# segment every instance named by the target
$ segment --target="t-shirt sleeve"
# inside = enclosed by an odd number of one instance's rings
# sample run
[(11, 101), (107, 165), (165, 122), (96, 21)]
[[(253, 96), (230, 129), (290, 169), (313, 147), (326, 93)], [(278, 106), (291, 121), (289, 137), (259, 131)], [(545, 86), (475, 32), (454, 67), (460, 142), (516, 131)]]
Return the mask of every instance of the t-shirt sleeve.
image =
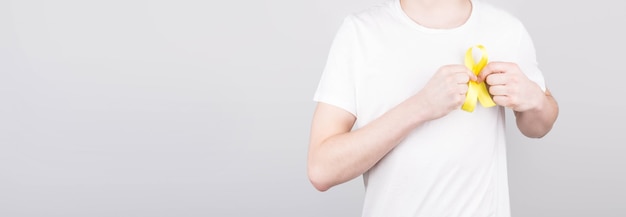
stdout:
[(544, 77), (541, 70), (539, 69), (534, 45), (532, 39), (529, 34), (525, 27), (522, 24), (520, 34), (520, 42), (518, 50), (518, 64), (521, 70), (525, 73), (528, 78), (538, 84), (544, 92), (546, 90), (546, 86), (545, 82)]
[(350, 17), (346, 17), (341, 25), (334, 38), (327, 58), (326, 64), (324, 69), (316, 91), (313, 98), (314, 101), (326, 103), (338, 107), (347, 111), (356, 116), (355, 78), (354, 77), (353, 63), (356, 34), (354, 25)]

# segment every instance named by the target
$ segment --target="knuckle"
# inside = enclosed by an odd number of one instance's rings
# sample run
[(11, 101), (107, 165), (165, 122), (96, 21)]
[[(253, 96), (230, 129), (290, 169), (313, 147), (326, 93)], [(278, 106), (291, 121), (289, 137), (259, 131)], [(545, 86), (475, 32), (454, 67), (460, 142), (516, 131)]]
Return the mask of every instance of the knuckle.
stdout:
[(492, 84), (497, 82), (496, 81), (498, 80), (498, 75), (491, 75), (489, 76), (488, 76), (486, 80), (488, 84)]
[(462, 105), (463, 104), (465, 100), (465, 96), (463, 95), (458, 95), (456, 100), (458, 105)]
[(447, 76), (445, 79), (446, 82), (449, 83), (454, 83), (455, 81), (455, 80), (454, 76)]
[(458, 95), (458, 90), (454, 88), (449, 88), (447, 92), (448, 94), (453, 95)]

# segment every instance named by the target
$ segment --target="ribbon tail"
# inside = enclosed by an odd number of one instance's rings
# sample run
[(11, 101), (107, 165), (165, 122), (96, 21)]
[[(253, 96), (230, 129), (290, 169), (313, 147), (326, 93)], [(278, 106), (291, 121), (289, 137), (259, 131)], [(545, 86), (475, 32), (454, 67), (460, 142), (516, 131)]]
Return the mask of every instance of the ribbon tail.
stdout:
[(487, 108), (491, 107), (496, 106), (496, 104), (492, 99), (488, 91), (484, 82), (480, 82), (482, 83), (478, 84), (478, 89), (481, 91), (478, 91), (478, 100), (483, 107)]
[(478, 98), (479, 94), (478, 84), (474, 81), (470, 81), (468, 90), (466, 94), (465, 102), (462, 106), (462, 110), (469, 112), (473, 112), (477, 103)]

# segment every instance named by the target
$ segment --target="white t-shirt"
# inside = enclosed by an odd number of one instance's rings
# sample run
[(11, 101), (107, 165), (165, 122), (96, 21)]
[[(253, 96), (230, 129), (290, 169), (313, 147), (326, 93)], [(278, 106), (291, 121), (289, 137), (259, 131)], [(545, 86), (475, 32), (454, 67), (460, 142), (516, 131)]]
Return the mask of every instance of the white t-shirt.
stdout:
[[(390, 0), (366, 10), (347, 16), (335, 37), (314, 100), (339, 107), (357, 116), (356, 129), (364, 126), (401, 102), (420, 91), (441, 65), (463, 64), (465, 52), (469, 47), (479, 44), (485, 45), (490, 61), (516, 62), (527, 76), (545, 89), (543, 76), (537, 65), (533, 43), (522, 23), (510, 14), (484, 2), (474, 0), (470, 18), (461, 26), (451, 29), (431, 29), (420, 25), (411, 20), (400, 7), (399, 0)], [(505, 113), (502, 107), (483, 108), (479, 103), (473, 113), (457, 109), (444, 117), (424, 123), (416, 129), (373, 167), (363, 175), (366, 191), (362, 216), (389, 217), (510, 217), (505, 142)]]

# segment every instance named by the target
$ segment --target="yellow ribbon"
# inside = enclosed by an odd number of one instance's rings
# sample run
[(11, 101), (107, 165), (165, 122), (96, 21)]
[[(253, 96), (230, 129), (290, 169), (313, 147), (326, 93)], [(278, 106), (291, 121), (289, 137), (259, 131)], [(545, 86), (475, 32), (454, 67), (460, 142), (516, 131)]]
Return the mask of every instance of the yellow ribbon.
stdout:
[[(484, 108), (492, 107), (496, 105), (492, 99), (486, 87), (485, 82), (478, 83), (470, 80), (468, 83), (469, 86), (464, 104), (462, 106), (462, 110), (469, 112), (473, 112), (478, 100)], [(465, 65), (476, 75), (478, 75), (487, 63), (488, 59), (485, 47), (482, 45), (476, 45), (468, 49), (465, 56)], [(480, 49), (482, 54), (480, 59), (477, 64), (474, 60), (472, 51), (475, 46)]]

